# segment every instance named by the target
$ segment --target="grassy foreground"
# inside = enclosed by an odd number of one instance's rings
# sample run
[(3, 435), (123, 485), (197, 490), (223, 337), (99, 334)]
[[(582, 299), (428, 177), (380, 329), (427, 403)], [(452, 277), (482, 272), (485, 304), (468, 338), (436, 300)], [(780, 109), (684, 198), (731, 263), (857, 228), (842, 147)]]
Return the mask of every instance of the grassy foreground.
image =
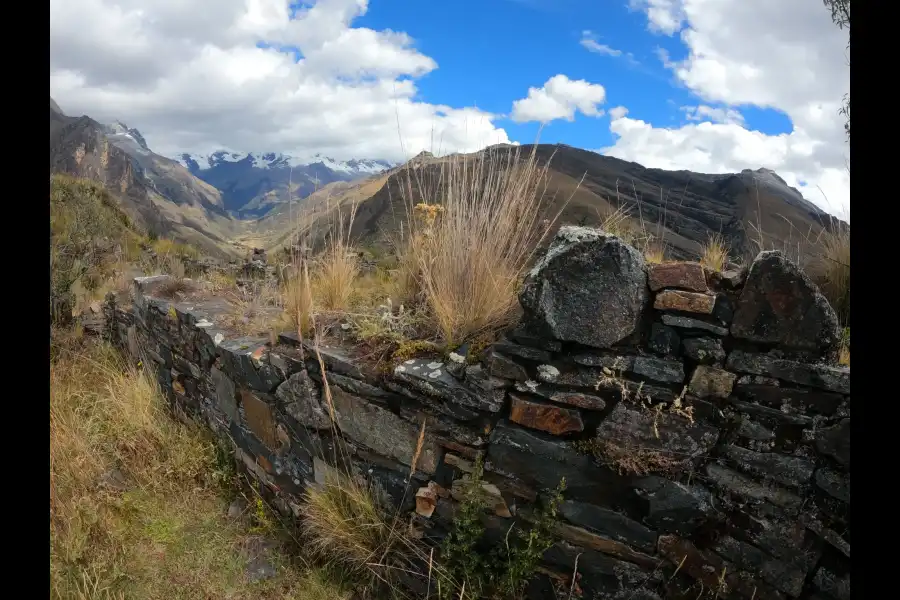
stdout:
[[(50, 559), (51, 599), (195, 599), (200, 598), (326, 600), (348, 598), (348, 594), (327, 581), (322, 572), (290, 561), (283, 545), (254, 518), (254, 509), (229, 515), (233, 474), (207, 437), (170, 417), (155, 383), (136, 365), (129, 365), (108, 345), (68, 333), (55, 335), (50, 368)], [(268, 565), (269, 578), (253, 581), (260, 561)]]

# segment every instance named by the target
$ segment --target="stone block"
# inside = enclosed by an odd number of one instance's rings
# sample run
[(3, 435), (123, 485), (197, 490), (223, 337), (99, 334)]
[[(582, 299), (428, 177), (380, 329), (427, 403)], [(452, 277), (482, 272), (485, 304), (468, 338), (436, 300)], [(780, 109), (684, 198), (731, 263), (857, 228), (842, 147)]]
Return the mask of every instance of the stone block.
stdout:
[(563, 407), (534, 399), (530, 399), (522, 395), (510, 393), (511, 403), (510, 420), (526, 427), (545, 431), (554, 435), (563, 435), (583, 431), (584, 424), (578, 410)]
[(656, 294), (654, 304), (654, 308), (658, 310), (675, 311), (685, 312), (709, 315), (713, 313), (716, 300), (715, 296), (707, 294), (677, 290), (664, 290)]
[(703, 267), (697, 262), (674, 262), (652, 265), (649, 269), (649, 288), (655, 292), (665, 288), (674, 288), (697, 292), (706, 292), (708, 288)]
[(548, 251), (537, 263), (526, 278), (520, 297), (526, 321), (539, 333), (560, 341), (570, 341), (596, 347), (608, 347), (630, 336), (636, 331), (649, 297), (643, 255), (616, 237), (597, 229), (564, 225), (559, 230)]
[(732, 391), (736, 376), (728, 371), (707, 365), (698, 365), (695, 370), (691, 378), (688, 388), (689, 393), (700, 398), (715, 398), (724, 399), (729, 397)]

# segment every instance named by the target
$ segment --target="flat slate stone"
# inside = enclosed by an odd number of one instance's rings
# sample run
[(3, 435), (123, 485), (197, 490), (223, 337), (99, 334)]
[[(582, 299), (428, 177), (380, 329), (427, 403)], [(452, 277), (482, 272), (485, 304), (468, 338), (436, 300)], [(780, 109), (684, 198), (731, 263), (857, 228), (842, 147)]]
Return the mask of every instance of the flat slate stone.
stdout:
[(850, 369), (846, 367), (840, 367), (821, 364), (809, 364), (776, 357), (769, 354), (753, 353), (736, 350), (730, 353), (726, 364), (727, 368), (736, 372), (767, 376), (789, 382), (834, 392), (846, 395), (850, 395)]
[(728, 335), (728, 329), (724, 327), (696, 319), (687, 317), (669, 314), (662, 314), (662, 320), (663, 324), (689, 332), (710, 333), (717, 336), (724, 337)]
[(502, 398), (498, 401), (495, 395), (475, 392), (466, 386), (448, 372), (443, 362), (429, 359), (409, 359), (394, 369), (394, 378), (409, 384), (423, 393), (441, 398), (460, 405), (489, 412), (499, 412), (504, 404)]
[[(342, 433), (347, 436), (350, 440), (370, 448), (379, 454), (392, 458), (409, 466), (416, 453), (417, 443), (421, 429), (391, 412), (362, 398), (334, 387), (332, 394), (336, 419)], [(424, 441), (416, 466), (418, 470), (430, 474), (434, 473), (443, 451), (426, 429)]]
[(717, 518), (717, 513), (713, 506), (711, 495), (708, 490), (696, 485), (690, 486), (652, 475), (639, 478), (632, 484), (638, 496), (647, 502), (647, 508), (644, 520), (649, 526), (663, 533), (674, 533), (688, 537), (711, 520)]
[(560, 504), (559, 511), (565, 519), (574, 524), (583, 527), (610, 538), (647, 552), (654, 552), (657, 539), (657, 534), (643, 525), (629, 518), (609, 509), (582, 502), (567, 500)]

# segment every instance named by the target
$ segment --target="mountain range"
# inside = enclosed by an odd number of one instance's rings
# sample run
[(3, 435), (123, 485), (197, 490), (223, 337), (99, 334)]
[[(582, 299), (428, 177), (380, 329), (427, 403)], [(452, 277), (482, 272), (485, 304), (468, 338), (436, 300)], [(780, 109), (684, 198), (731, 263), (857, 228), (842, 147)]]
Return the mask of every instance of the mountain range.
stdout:
[(209, 155), (180, 154), (178, 160), (190, 173), (220, 190), (222, 194), (225, 208), (239, 218), (260, 218), (279, 204), (288, 201), (288, 186), (293, 197), (305, 197), (324, 185), (339, 181), (354, 181), (391, 168), (397, 165), (384, 160), (355, 159), (348, 161), (340, 161), (317, 155), (308, 160), (302, 160), (279, 153), (236, 153), (222, 150)]
[[(403, 227), (410, 194), (438, 198), (448, 157), (435, 157), (425, 151), (401, 166), (384, 160), (359, 159), (342, 162), (318, 155), (304, 161), (284, 154), (221, 151), (205, 156), (182, 154), (175, 159), (153, 153), (138, 130), (119, 122), (104, 125), (86, 116), (66, 116), (51, 97), (50, 118), (50, 169), (97, 180), (107, 186), (141, 225), (157, 233), (196, 244), (213, 255), (232, 256), (244, 253), (248, 246), (270, 248), (286, 245), (299, 223), (314, 230), (335, 206), (357, 205), (352, 235), (364, 246), (385, 246)], [(559, 215), (556, 224), (596, 225), (612, 212), (620, 208), (666, 246), (672, 258), (693, 258), (711, 234), (722, 234), (736, 257), (752, 256), (760, 247), (785, 249), (794, 258), (806, 255), (810, 242), (832, 219), (773, 172), (762, 168), (730, 174), (707, 174), (646, 168), (638, 164), (559, 144), (519, 145), (521, 155), (534, 151), (539, 164), (548, 164), (545, 203), (548, 216)], [(475, 160), (485, 153), (507, 152), (514, 147), (506, 145), (451, 159)]]

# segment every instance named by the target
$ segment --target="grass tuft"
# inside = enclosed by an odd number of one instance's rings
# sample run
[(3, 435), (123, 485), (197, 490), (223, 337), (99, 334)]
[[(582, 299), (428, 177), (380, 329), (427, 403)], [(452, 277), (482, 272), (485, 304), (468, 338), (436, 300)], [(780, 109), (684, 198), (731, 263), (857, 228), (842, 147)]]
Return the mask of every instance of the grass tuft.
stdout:
[(337, 208), (325, 251), (318, 261), (318, 266), (314, 278), (314, 288), (320, 297), (322, 309), (333, 311), (341, 311), (348, 308), (360, 270), (358, 257), (350, 243), (350, 236), (356, 209), (354, 204), (346, 221), (342, 209)]
[(700, 264), (708, 270), (716, 272), (721, 272), (726, 269), (729, 259), (729, 249), (724, 238), (721, 234), (713, 234), (708, 237), (706, 242), (701, 249)]
[(486, 150), (476, 157), (452, 156), (442, 159), (438, 186), (429, 190), (420, 180), (414, 192), (411, 171), (405, 194), (410, 232), (400, 250), (404, 284), (407, 296), (421, 295), (435, 330), (445, 343), (462, 343), (482, 333), (508, 325), (516, 316), (518, 288), (535, 247), (549, 232), (553, 222), (541, 219), (542, 201), (546, 187), (547, 166), (539, 166), (534, 151), (524, 158), (516, 151)]

